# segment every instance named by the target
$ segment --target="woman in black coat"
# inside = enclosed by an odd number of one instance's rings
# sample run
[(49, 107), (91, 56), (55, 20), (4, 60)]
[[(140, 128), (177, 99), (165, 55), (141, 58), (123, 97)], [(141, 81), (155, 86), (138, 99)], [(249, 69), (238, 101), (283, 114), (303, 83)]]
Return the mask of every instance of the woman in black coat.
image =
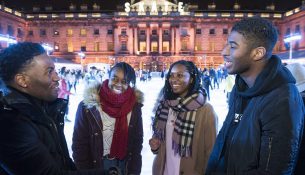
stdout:
[(122, 62), (116, 64), (110, 71), (109, 80), (105, 80), (102, 84), (93, 85), (86, 89), (84, 96), (84, 100), (79, 104), (76, 116), (72, 143), (73, 157), (77, 168), (82, 169), (89, 169), (102, 167), (107, 171), (113, 167), (118, 167), (121, 174), (140, 174), (142, 162), (141, 154), (143, 139), (143, 131), (141, 111), (142, 103), (142, 93), (135, 89), (136, 78), (135, 73), (132, 67), (126, 63)]

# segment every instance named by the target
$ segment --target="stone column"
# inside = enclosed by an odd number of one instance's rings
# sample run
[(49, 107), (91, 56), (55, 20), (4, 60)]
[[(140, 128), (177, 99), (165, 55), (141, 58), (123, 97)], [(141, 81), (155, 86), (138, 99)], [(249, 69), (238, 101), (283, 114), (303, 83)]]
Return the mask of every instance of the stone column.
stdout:
[(174, 54), (175, 52), (175, 27), (173, 26), (171, 26), (171, 39), (170, 50), (171, 54)]
[(114, 50), (116, 55), (119, 51), (120, 51), (121, 47), (119, 40), (119, 33), (120, 35), (119, 31), (118, 26), (114, 26), (114, 35), (113, 33), (114, 39)]
[(134, 44), (133, 42), (134, 46), (134, 54), (138, 54), (138, 29), (137, 31), (138, 26), (136, 24), (134, 27)]
[(181, 45), (180, 34), (179, 27), (176, 26), (175, 29), (175, 54), (178, 55), (179, 55), (179, 51), (181, 50)]
[(162, 43), (162, 34), (163, 36), (162, 31), (162, 25), (159, 25), (159, 43), (158, 41), (159, 53), (161, 56), (162, 52), (162, 46), (163, 48)]
[(150, 53), (150, 25), (147, 25), (146, 36), (146, 54), (149, 55)]
[(130, 54), (134, 54), (134, 46), (133, 41), (134, 43), (133, 34), (133, 30), (134, 26), (133, 25), (129, 25), (129, 27), (125, 30), (128, 30), (127, 33), (128, 38), (127, 43), (127, 47), (128, 51)]

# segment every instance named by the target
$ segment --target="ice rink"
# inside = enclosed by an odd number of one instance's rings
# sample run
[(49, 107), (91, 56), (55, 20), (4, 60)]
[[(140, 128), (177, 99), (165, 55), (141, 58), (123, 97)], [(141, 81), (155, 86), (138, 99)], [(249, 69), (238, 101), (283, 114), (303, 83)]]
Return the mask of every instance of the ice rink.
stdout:
[[(151, 122), (151, 118), (153, 115), (152, 110), (158, 94), (161, 88), (164, 84), (164, 80), (158, 77), (154, 77), (149, 81), (145, 82), (141, 82), (137, 78), (137, 88), (141, 90), (144, 94), (144, 105), (142, 109), (143, 124), (144, 132), (144, 138), (142, 154), (142, 175), (151, 175), (152, 164), (154, 157), (150, 150), (148, 142), (152, 135)], [(81, 80), (79, 85), (77, 85), (77, 89), (76, 94), (72, 87), (69, 105), (69, 113), (68, 117), (72, 122), (65, 122), (65, 133), (69, 150), (71, 155), (71, 148), (73, 129), (74, 125), (75, 113), (77, 109), (78, 104), (83, 98), (83, 93), (84, 85)], [(212, 104), (218, 116), (218, 130), (221, 127), (226, 115), (228, 110), (227, 105), (226, 99), (226, 95), (224, 92), (223, 83), (220, 82), (219, 89), (215, 89), (210, 92), (211, 100), (207, 102)]]

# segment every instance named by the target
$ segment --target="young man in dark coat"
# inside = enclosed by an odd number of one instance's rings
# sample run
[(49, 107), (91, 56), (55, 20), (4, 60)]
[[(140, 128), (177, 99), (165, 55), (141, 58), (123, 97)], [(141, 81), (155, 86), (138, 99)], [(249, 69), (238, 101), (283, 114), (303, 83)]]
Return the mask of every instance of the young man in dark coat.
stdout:
[[(299, 63), (291, 63), (293, 64), (289, 64), (286, 66), (292, 74), (296, 80), (296, 86), (302, 97), (304, 105), (305, 103), (305, 67)], [(294, 174), (297, 175), (303, 175), (305, 172), (305, 134), (303, 134), (302, 141), (299, 152), (298, 156), (298, 160), (296, 166)]]
[(295, 85), (295, 80), (289, 71), (282, 64), (280, 59), (276, 56), (272, 55), (272, 51), (277, 39), (277, 30), (270, 21), (257, 17), (240, 20), (234, 25), (230, 34), (226, 45), (222, 52), (225, 62), (225, 66), (230, 74), (237, 74), (234, 87), (230, 98), (229, 107), (229, 111), (222, 128), (218, 134), (214, 148), (209, 160), (206, 174), (233, 174), (237, 175), (252, 174), (292, 174), (296, 163), (303, 130), (304, 114), (305, 114), (302, 99)]
[(64, 134), (64, 113), (67, 102), (61, 99), (57, 99), (58, 87), (60, 79), (55, 71), (54, 64), (41, 45), (37, 43), (19, 43), (10, 46), (0, 53), (0, 77), (7, 88), (0, 98), (0, 174), (33, 175), (58, 175), (62, 174), (66, 175), (79, 174), (93, 175), (94, 174), (103, 174), (102, 169), (89, 171), (76, 171), (76, 167), (70, 158)]

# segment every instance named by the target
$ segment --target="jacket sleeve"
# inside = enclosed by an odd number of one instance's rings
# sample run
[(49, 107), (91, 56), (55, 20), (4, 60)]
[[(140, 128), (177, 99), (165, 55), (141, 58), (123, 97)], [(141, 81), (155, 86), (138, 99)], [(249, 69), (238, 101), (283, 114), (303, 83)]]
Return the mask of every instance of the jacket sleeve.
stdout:
[(41, 142), (41, 138), (37, 131), (31, 124), (27, 123), (28, 121), (19, 120), (19, 121), (10, 122), (5, 122), (1, 121), (0, 124), (0, 172), (7, 172), (4, 174), (12, 174), (21, 175), (25, 174), (38, 175), (96, 175), (104, 173), (102, 169), (97, 169), (89, 171), (76, 171), (60, 168), (57, 163), (52, 156), (45, 144)]
[(302, 99), (295, 94), (294, 92), (290, 92), (289, 97), (285, 97), (278, 94), (283, 98), (277, 99), (277, 102), (271, 106), (269, 100), (269, 105), (265, 105), (265, 107), (262, 111), (260, 116), (261, 128), (260, 150), (259, 161), (259, 167), (254, 170), (250, 170), (247, 174), (292, 174), (294, 167), (296, 164), (297, 156), (303, 129), (304, 121), (304, 108), (302, 104)]
[[(208, 161), (208, 163), (205, 174), (211, 174), (215, 173), (216, 170), (219, 162), (219, 158), (221, 154), (222, 150), (225, 140), (225, 132), (229, 126), (230, 125), (230, 121), (232, 121), (232, 115), (228, 115), (233, 111), (228, 110), (228, 113), (216, 138), (215, 143), (214, 145)], [(235, 94), (236, 93), (236, 89), (235, 86), (232, 90), (229, 100), (229, 110), (232, 105), (233, 106)]]
[(143, 145), (143, 127), (142, 116), (141, 107), (138, 107), (135, 113), (137, 114), (136, 118), (137, 118), (136, 122), (133, 127), (133, 137), (132, 135), (133, 140), (128, 142), (132, 142), (133, 145), (131, 155), (129, 155), (130, 157), (127, 163), (128, 174), (131, 175), (140, 175), (141, 171), (142, 163), (142, 157), (141, 153)]
[(217, 131), (218, 119), (216, 114), (213, 108), (210, 104), (207, 103), (205, 106), (206, 110), (205, 111), (205, 115), (207, 119), (204, 126), (204, 133), (203, 137), (204, 141), (204, 150), (205, 154), (202, 162), (206, 163), (203, 166), (203, 172), (205, 172), (208, 160), (211, 153), (216, 139)]
[(89, 127), (89, 123), (88, 118), (87, 118), (85, 113), (89, 111), (84, 109), (85, 108), (82, 101), (78, 106), (78, 108), (76, 114), (72, 142), (72, 149), (73, 153), (72, 156), (76, 165), (77, 169), (89, 169), (93, 168), (93, 167), (90, 155), (90, 140)]

